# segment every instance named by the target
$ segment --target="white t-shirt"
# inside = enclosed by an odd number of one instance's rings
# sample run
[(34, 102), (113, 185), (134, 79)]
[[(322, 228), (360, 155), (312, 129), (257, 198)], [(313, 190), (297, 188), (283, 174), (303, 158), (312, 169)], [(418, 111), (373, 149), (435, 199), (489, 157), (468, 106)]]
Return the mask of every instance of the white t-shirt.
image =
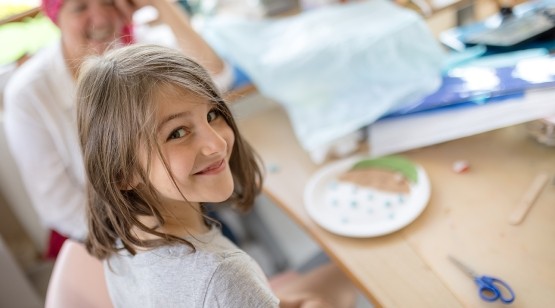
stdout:
[(46, 226), (72, 238), (82, 239), (86, 236), (85, 209), (86, 200), (84, 167), (77, 134), (75, 94), (76, 85), (62, 57), (61, 42), (57, 43), (40, 51), (15, 72), (6, 87), (4, 100), (5, 108), (5, 130), (9, 148), (18, 166), (24, 185), (31, 200), (41, 219)]
[[(8, 145), (19, 169), (26, 190), (43, 223), (49, 228), (73, 239), (81, 240), (85, 238), (87, 230), (85, 215), (86, 196), (85, 185), (85, 174), (77, 132), (75, 95), (76, 85), (64, 61), (60, 40), (54, 44), (41, 50), (16, 71), (6, 86), (4, 98), (5, 129)], [(213, 76), (214, 83), (223, 91), (227, 90), (233, 81), (233, 73), (228, 63), (218, 76)], [(137, 41), (153, 43), (148, 37), (137, 37)], [(157, 36), (151, 34), (151, 38)]]
[(279, 301), (270, 288), (266, 277), (256, 262), (222, 235), (218, 228), (214, 227), (206, 234), (185, 238), (196, 247), (195, 253), (187, 245), (164, 246), (132, 256), (126, 251), (110, 257), (104, 264), (105, 275), (110, 296), (115, 307), (189, 307), (193, 308), (208, 307), (227, 307), (231, 308), (256, 307), (278, 307)]

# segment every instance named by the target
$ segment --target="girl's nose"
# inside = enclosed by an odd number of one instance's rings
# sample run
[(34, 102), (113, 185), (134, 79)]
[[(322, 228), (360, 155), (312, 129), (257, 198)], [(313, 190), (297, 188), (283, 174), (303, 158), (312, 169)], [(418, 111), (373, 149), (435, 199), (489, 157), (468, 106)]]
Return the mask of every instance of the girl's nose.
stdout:
[(206, 156), (208, 156), (216, 154), (220, 154), (226, 151), (227, 144), (224, 138), (219, 134), (217, 130), (216, 130), (208, 124), (202, 130), (202, 132), (199, 137), (201, 144), (201, 153)]

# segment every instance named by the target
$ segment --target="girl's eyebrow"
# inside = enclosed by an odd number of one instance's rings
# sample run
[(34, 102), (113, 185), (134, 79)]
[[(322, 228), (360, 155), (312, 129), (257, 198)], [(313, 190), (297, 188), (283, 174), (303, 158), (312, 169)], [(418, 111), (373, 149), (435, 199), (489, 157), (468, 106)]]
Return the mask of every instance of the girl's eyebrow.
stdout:
[(165, 125), (170, 121), (177, 118), (186, 117), (190, 116), (190, 112), (188, 111), (184, 111), (186, 112), (180, 112), (175, 114), (171, 114), (167, 116), (161, 121), (157, 127), (158, 132), (164, 125)]

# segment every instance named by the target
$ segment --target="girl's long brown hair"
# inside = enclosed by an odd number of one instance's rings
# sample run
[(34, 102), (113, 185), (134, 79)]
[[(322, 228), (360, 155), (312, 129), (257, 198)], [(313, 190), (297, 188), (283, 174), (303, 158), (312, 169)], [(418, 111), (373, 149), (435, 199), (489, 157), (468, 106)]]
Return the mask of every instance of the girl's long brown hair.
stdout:
[[(91, 254), (101, 259), (108, 257), (119, 250), (118, 240), (130, 253), (135, 254), (135, 248), (151, 248), (169, 244), (181, 243), (193, 246), (186, 240), (158, 231), (156, 227), (150, 228), (139, 221), (138, 216), (151, 216), (156, 218), (159, 226), (165, 225), (160, 210), (161, 206), (157, 192), (148, 180), (149, 167), (142, 168), (137, 154), (141, 151), (150, 155), (161, 153), (155, 138), (156, 131), (154, 120), (156, 105), (154, 100), (158, 89), (165, 85), (170, 85), (187, 92), (205, 98), (216, 105), (236, 136), (230, 161), (230, 168), (234, 177), (235, 189), (229, 200), (239, 210), (246, 211), (250, 209), (262, 185), (262, 173), (258, 158), (250, 146), (241, 136), (229, 109), (205, 70), (199, 65), (176, 50), (153, 45), (134, 45), (111, 51), (104, 56), (88, 59), (83, 66), (78, 81), (77, 101), (78, 129), (88, 181), (88, 192), (87, 217), (89, 232), (85, 245)], [(156, 236), (156, 240), (141, 240), (131, 231), (135, 228)], [(137, 178), (141, 184), (136, 187), (129, 187)]]

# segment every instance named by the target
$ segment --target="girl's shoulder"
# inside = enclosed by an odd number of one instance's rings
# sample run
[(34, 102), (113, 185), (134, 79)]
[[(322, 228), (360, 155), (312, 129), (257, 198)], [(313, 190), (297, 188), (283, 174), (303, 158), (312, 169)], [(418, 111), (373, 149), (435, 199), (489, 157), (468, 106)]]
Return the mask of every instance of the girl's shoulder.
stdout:
[(226, 307), (278, 307), (279, 301), (272, 291), (266, 276), (256, 261), (243, 251), (234, 253), (226, 254), (214, 272), (207, 289), (205, 300), (205, 307), (212, 307), (219, 303), (226, 303)]
[[(221, 234), (218, 229), (196, 237), (187, 239), (195, 245), (195, 251), (185, 245), (162, 246), (148, 251), (140, 252), (134, 256), (123, 252), (113, 256), (106, 261), (105, 271), (108, 284), (112, 294), (123, 302), (128, 303), (154, 302), (159, 303), (163, 306), (173, 306), (177, 303), (196, 303), (200, 306), (211, 307), (217, 303), (235, 303), (231, 307), (277, 307), (277, 300), (270, 289), (264, 273), (253, 259)], [(167, 290), (171, 290), (171, 298), (166, 297), (162, 298), (159, 294), (168, 294)], [(142, 290), (139, 296), (134, 290)], [(148, 288), (142, 289), (146, 283)], [(245, 292), (250, 295), (245, 296)]]
[[(210, 231), (204, 234), (185, 237), (184, 239), (192, 244), (194, 248), (184, 244), (165, 245), (138, 252), (134, 256), (123, 249), (118, 253), (113, 255), (108, 259), (108, 263), (125, 263), (129, 266), (137, 266), (141, 267), (159, 264), (181, 263), (188, 262), (202, 263), (206, 265), (213, 263), (215, 267), (227, 258), (239, 255), (247, 255), (228, 239), (222, 235), (220, 229), (216, 227), (212, 227)], [(121, 244), (115, 244), (122, 249)]]

